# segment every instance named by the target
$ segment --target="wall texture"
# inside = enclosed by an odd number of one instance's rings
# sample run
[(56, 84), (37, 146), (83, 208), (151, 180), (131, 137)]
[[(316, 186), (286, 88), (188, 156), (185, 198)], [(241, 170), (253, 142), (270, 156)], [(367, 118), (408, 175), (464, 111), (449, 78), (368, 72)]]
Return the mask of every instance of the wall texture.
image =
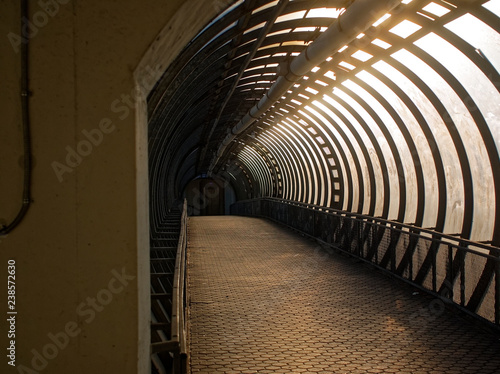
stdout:
[[(189, 24), (189, 33), (184, 33), (182, 19), (190, 2), (178, 0), (155, 0), (87, 1), (30, 1), (30, 44), (31, 110), (34, 164), (33, 175), (33, 204), (22, 224), (8, 236), (0, 238), (0, 278), (3, 285), (7, 282), (7, 260), (16, 260), (16, 369), (8, 365), (5, 355), (0, 360), (0, 372), (41, 373), (116, 373), (147, 372), (149, 343), (147, 325), (149, 321), (147, 261), (148, 256), (146, 138), (144, 102), (137, 102), (136, 87), (138, 82), (158, 79), (157, 66), (144, 61), (134, 78), (134, 73), (156, 38), (173, 38), (182, 44), (208, 18), (221, 10), (212, 5), (198, 24)], [(0, 93), (1, 132), (0, 145), (0, 223), (5, 224), (14, 218), (21, 204), (22, 180), (22, 139), (20, 101), (20, 59), (14, 34), (20, 35), (20, 12), (18, 2), (0, 0), (0, 71), (2, 86)], [(7, 334), (8, 322), (0, 324), (2, 348), (5, 353), (10, 344)], [(7, 315), (7, 290), (2, 286), (0, 293), (0, 313)], [(164, 52), (163, 61), (171, 60), (182, 46), (176, 50)], [(176, 30), (165, 28), (171, 18), (179, 25)], [(172, 17), (183, 6), (184, 11), (180, 16)]]

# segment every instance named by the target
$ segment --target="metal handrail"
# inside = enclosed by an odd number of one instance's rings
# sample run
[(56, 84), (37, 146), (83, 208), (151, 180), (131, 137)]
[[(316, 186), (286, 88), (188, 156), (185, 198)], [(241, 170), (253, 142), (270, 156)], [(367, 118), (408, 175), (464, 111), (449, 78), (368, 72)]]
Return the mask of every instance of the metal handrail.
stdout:
[[(446, 234), (433, 230), (399, 222), (352, 212), (348, 212), (328, 207), (294, 201), (277, 198), (266, 197), (264, 198), (259, 198), (239, 201), (235, 204), (244, 203), (249, 203), (255, 201), (273, 201), (282, 203), (288, 205), (302, 207), (326, 213), (334, 213), (338, 215), (370, 223), (377, 223), (384, 226), (390, 226), (394, 229), (399, 230), (406, 233), (420, 235), (423, 233), (431, 235), (435, 239), (445, 240), (455, 244), (460, 247), (467, 247), (471, 246), (483, 249), (491, 253), (495, 256), (500, 256), (500, 247), (457, 237), (452, 235)], [(477, 252), (477, 254), (483, 255), (485, 253)], [(468, 250), (473, 251), (472, 249), (468, 248)]]
[(187, 239), (187, 200), (184, 200), (183, 208), (181, 218), (181, 224), (177, 249), (174, 274), (172, 292), (172, 308), (171, 331), (170, 340), (151, 344), (151, 350), (152, 354), (163, 352), (171, 352), (174, 356), (174, 365), (173, 372), (176, 374), (186, 373), (187, 352), (186, 315), (185, 317), (186, 307), (186, 291), (186, 261)]
[[(500, 248), (448, 235), (435, 231), (406, 224), (349, 212), (276, 198), (260, 198), (236, 202), (231, 209), (233, 214), (239, 214), (265, 217), (274, 220), (337, 249), (374, 265), (417, 287), (433, 294), (445, 302), (452, 302), (463, 311), (491, 324), (500, 330)], [(494, 314), (485, 314), (480, 310), (484, 303)], [(298, 209), (281, 209), (277, 206), (289, 207)], [(413, 256), (417, 254), (421, 258), (417, 261)], [(465, 276), (473, 273), (472, 279)], [(483, 258), (478, 263), (474, 259)], [(489, 301), (484, 301), (488, 293)]]

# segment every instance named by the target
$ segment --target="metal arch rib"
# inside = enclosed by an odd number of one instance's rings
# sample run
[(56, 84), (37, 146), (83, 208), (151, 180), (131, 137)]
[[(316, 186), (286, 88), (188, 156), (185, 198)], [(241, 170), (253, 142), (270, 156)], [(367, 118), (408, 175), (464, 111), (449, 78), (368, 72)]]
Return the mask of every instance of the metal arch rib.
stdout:
[(315, 67), (337, 52), (342, 46), (351, 42), (361, 33), (367, 30), (375, 22), (386, 13), (390, 11), (400, 4), (402, 0), (355, 0), (341, 16), (342, 20), (342, 27), (338, 27), (341, 17), (335, 22), (298, 56), (292, 60), (288, 68), (289, 73), (285, 76), (280, 76), (258, 103), (246, 114), (244, 118), (233, 127), (220, 146), (215, 157), (210, 166), (209, 173), (213, 172), (219, 160), (224, 154), (229, 144), (240, 134), (251, 126), (255, 121), (278, 101), (280, 97), (290, 89), (292, 85)]

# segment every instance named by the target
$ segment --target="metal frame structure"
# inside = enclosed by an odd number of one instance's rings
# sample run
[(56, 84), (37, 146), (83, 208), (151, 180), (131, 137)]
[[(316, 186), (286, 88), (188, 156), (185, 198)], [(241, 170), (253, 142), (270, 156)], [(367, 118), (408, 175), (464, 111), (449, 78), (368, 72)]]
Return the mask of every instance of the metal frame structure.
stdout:
[(156, 230), (155, 234), (151, 239), (150, 265), (151, 269), (151, 314), (152, 318), (151, 337), (152, 373), (165, 374), (175, 373), (180, 374), (187, 372), (187, 345), (186, 322), (186, 260), (187, 238), (187, 201), (185, 200), (181, 211), (174, 209), (164, 221), (161, 229)]
[(500, 329), (500, 248), (468, 241), (436, 232), (395, 222), (318, 206), (273, 198), (264, 198), (238, 202), (232, 206), (232, 214), (266, 217), (288, 226), (337, 249), (357, 257), (397, 276), (413, 285), (430, 292), (447, 304), (453, 303), (462, 310)]
[[(254, 199), (236, 204), (233, 213), (268, 216), (384, 269), (499, 327), (500, 319), (500, 69), (500, 0), (237, 0), (201, 31), (165, 71), (148, 98), (151, 225), (152, 244), (165, 240), (165, 225), (191, 179), (212, 175), (231, 184), (239, 200)], [(170, 338), (154, 331), (155, 347), (168, 347)], [(360, 24), (355, 20), (360, 13), (368, 16)], [(153, 263), (158, 252), (152, 247)]]
[[(288, 1), (238, 0), (196, 36), (166, 71), (148, 99), (152, 231), (166, 217), (168, 208), (175, 205), (189, 181), (212, 171), (233, 185), (238, 198), (275, 197), (391, 220), (437, 231), (464, 239), (500, 245), (500, 167), (499, 148), (500, 57), (496, 51), (500, 36), (500, 9), (494, 0), (406, 0), (389, 2), (386, 16), (361, 31), (342, 18), (357, 7), (369, 11), (375, 2), (367, 0), (292, 0)], [(321, 44), (326, 32), (337, 28), (358, 36), (304, 72), (289, 69), (308, 47)], [(279, 95), (267, 92), (287, 74), (297, 80)], [(266, 94), (273, 96), (272, 102), (267, 99), (263, 113), (253, 110)], [(257, 117), (247, 126), (239, 126), (249, 114)], [(236, 181), (227, 170), (239, 170)]]

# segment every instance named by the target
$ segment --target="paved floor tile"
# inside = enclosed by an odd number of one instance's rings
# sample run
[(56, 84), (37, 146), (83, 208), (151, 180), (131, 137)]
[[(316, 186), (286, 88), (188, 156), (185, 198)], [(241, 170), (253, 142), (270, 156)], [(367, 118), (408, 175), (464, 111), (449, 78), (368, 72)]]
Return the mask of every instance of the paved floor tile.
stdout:
[(253, 217), (190, 217), (188, 256), (190, 369), (192, 373), (234, 373), (245, 374), (268, 373), (439, 373), (443, 374), (462, 373), (492, 374), (500, 372), (500, 342), (498, 338), (448, 311), (441, 302), (421, 293), (416, 294), (414, 289), (377, 271), (365, 264), (321, 248), (317, 244), (271, 222)]

